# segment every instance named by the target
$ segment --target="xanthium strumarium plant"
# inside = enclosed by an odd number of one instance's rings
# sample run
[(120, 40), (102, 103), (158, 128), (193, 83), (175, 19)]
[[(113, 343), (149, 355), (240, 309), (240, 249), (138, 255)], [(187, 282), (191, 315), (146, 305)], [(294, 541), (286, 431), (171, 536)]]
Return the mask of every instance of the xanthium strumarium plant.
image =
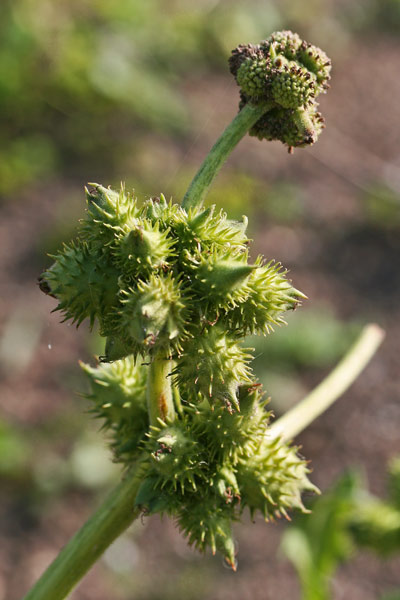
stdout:
[(237, 565), (231, 527), (247, 507), (252, 515), (259, 511), (267, 521), (295, 509), (304, 510), (301, 492), (316, 489), (308, 478), (309, 468), (294, 448), (276, 436), (269, 436), (270, 413), (265, 410), (266, 401), (251, 369), (251, 351), (240, 344), (247, 334), (265, 334), (284, 322), (284, 312), (294, 309), (305, 296), (291, 285), (281, 264), (259, 257), (250, 265), (246, 218), (239, 222), (229, 220), (224, 212), (201, 206), (210, 183), (230, 150), (247, 131), (261, 139), (280, 140), (290, 148), (314, 144), (324, 124), (315, 100), (327, 87), (331, 63), (323, 51), (307, 43), (290, 31), (281, 31), (257, 45), (239, 45), (230, 57), (230, 69), (240, 87), (240, 112), (212, 150), (180, 205), (159, 196), (140, 203), (122, 187), (118, 192), (93, 183), (86, 192), (88, 214), (80, 224), (77, 239), (54, 256), (54, 263), (40, 278), (41, 289), (54, 296), (65, 319), (79, 324), (86, 319), (99, 324), (100, 334), (106, 338), (104, 355), (96, 368), (82, 365), (91, 383), (90, 401), (94, 415), (102, 420), (116, 460), (128, 468), (139, 461), (139, 483), (132, 510), (171, 515), (190, 543), (201, 550), (220, 551), (232, 568)]

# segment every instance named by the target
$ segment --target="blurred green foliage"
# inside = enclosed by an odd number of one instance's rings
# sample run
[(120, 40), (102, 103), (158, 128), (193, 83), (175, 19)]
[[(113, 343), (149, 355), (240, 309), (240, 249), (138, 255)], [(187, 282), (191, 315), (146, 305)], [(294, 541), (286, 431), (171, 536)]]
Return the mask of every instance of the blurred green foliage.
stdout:
[(341, 479), (330, 493), (325, 493), (318, 501), (313, 504), (313, 513), (302, 520), (297, 520), (288, 528), (283, 537), (281, 547), (284, 553), (296, 568), (302, 588), (303, 600), (326, 600), (330, 597), (329, 592), (330, 583), (329, 579), (333, 574), (339, 563), (350, 557), (353, 547), (346, 528), (352, 512), (354, 495), (358, 485), (357, 476), (353, 473), (349, 473)]
[(304, 370), (304, 368), (325, 368), (331, 365), (343, 355), (357, 335), (360, 330), (360, 324), (354, 323), (346, 323), (335, 317), (331, 309), (326, 306), (315, 306), (311, 309), (303, 308), (294, 314), (288, 314), (286, 319), (290, 326), (277, 329), (273, 336), (248, 338), (246, 344), (255, 348), (255, 358), (253, 365), (260, 375), (264, 369), (270, 370), (279, 367), (282, 371)]
[(229, 8), (225, 2), (189, 2), (154, 0), (114, 0), (61, 1), (56, 3), (46, 0), (3, 0), (0, 11), (0, 195), (6, 195), (44, 177), (73, 168), (104, 165), (110, 174), (127, 149), (134, 154), (140, 151), (140, 141), (146, 130), (165, 132), (172, 136), (181, 136), (188, 128), (188, 116), (183, 99), (183, 88), (188, 77), (201, 76), (202, 68), (225, 68), (225, 58), (240, 39), (256, 39), (280, 24), (280, 16), (272, 1), (262, 5), (254, 1), (254, 10), (250, 11), (238, 1), (231, 2)]
[(304, 384), (304, 375), (332, 367), (347, 351), (357, 336), (361, 328), (361, 323), (354, 321), (346, 322), (339, 319), (327, 305), (315, 305), (311, 308), (303, 307), (294, 313), (289, 313), (285, 316), (289, 327), (281, 327), (276, 329), (274, 335), (269, 335), (265, 337), (255, 336), (248, 337), (244, 343), (245, 347), (254, 348), (254, 358), (252, 366), (258, 379), (263, 386), (266, 393), (271, 397), (273, 410), (278, 415), (287, 411), (307, 394), (307, 389)]
[(397, 35), (398, 35), (400, 24), (400, 0), (384, 0), (378, 1), (376, 0), (376, 14), (375, 25), (387, 31), (392, 32)]
[(382, 596), (381, 600), (400, 600), (400, 590), (396, 591), (397, 590), (394, 590), (387, 593)]
[(27, 466), (29, 458), (30, 452), (29, 444), (23, 433), (19, 431), (9, 423), (0, 420), (0, 479), (18, 480), (26, 475)]
[(400, 194), (395, 192), (396, 191), (382, 182), (378, 181), (370, 185), (363, 197), (366, 215), (367, 220), (378, 227), (385, 229), (391, 229), (398, 228), (400, 224)]
[(110, 179), (129, 154), (134, 168), (147, 132), (151, 131), (180, 139), (190, 132), (191, 123), (185, 100), (185, 86), (196, 80), (200, 86), (205, 73), (214, 70), (226, 74), (226, 58), (237, 43), (260, 40), (275, 29), (291, 27), (312, 38), (315, 43), (327, 42), (331, 47), (345, 43), (346, 32), (378, 22), (389, 29), (400, 20), (400, 0), (359, 0), (345, 5), (314, 0), (305, 7), (292, 0), (250, 0), (245, 4), (239, 0), (145, 0), (82, 0), (61, 0), (56, 3), (49, 0), (3, 0), (0, 7), (0, 197), (9, 196), (33, 182), (57, 175), (106, 171)]
[(244, 212), (249, 220), (249, 226), (250, 232), (255, 226), (257, 221), (254, 217), (263, 221), (271, 222), (279, 224), (290, 224), (300, 219), (303, 215), (302, 193), (295, 185), (288, 181), (281, 180), (266, 182), (256, 176), (235, 170), (220, 175), (210, 191), (205, 202), (207, 206), (214, 204), (223, 209), (229, 208), (229, 217), (240, 220)]
[[(398, 502), (398, 491), (400, 487), (399, 458), (395, 458), (389, 466), (389, 496), (387, 500), (380, 499), (369, 492), (363, 478), (359, 472), (354, 470), (346, 473), (336, 482), (334, 486), (311, 504), (312, 514), (296, 517), (293, 523), (284, 534), (281, 546), (283, 552), (296, 568), (301, 584), (303, 600), (329, 600), (332, 577), (340, 564), (351, 559), (361, 550), (366, 548), (384, 558), (389, 555), (400, 553), (400, 512)], [(392, 592), (384, 597), (386, 600), (398, 597), (398, 592)]]

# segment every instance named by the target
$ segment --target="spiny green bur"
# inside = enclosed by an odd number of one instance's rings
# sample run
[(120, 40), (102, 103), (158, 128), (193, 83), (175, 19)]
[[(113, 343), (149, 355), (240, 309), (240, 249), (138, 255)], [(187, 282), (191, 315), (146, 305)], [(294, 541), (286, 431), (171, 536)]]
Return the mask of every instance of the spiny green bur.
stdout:
[[(209, 546), (214, 554), (218, 549), (234, 569), (237, 561), (231, 526), (247, 507), (252, 517), (259, 511), (267, 521), (286, 514), (292, 509), (304, 510), (300, 493), (315, 489), (307, 478), (308, 466), (292, 447), (268, 435), (269, 413), (265, 410), (266, 400), (251, 370), (251, 351), (240, 344), (247, 334), (267, 334), (284, 322), (284, 313), (295, 308), (304, 296), (292, 286), (280, 264), (260, 257), (249, 263), (249, 240), (246, 234), (247, 219), (233, 221), (214, 207), (189, 209), (165, 200), (163, 196), (140, 203), (122, 187), (118, 192), (92, 183), (87, 194), (87, 214), (79, 227), (77, 239), (54, 256), (54, 263), (41, 277), (41, 288), (59, 300), (56, 309), (77, 325), (87, 318), (92, 326), (96, 320), (105, 339), (105, 352), (98, 367), (82, 366), (91, 383), (89, 398), (94, 414), (108, 434), (116, 461), (128, 466), (144, 453), (147, 457), (147, 468), (135, 502), (146, 513), (162, 512), (172, 516), (190, 543), (203, 552)], [(265, 102), (270, 112), (254, 126), (252, 132), (269, 139), (278, 138), (290, 146), (310, 144), (320, 129), (315, 99), (329, 80), (329, 61), (322, 52), (289, 32), (279, 32), (258, 46), (240, 46), (232, 53), (231, 68), (242, 88), (242, 102)], [(159, 404), (150, 406), (153, 394)]]
[[(281, 266), (258, 257), (252, 265), (248, 263), (248, 239), (245, 232), (247, 221), (235, 222), (213, 208), (186, 211), (162, 197), (148, 200), (140, 206), (124, 189), (116, 192), (96, 184), (87, 195), (88, 209), (75, 241), (55, 255), (55, 263), (42, 275), (65, 318), (79, 324), (83, 319), (98, 320), (101, 334), (107, 337), (105, 355), (97, 368), (82, 365), (92, 387), (89, 397), (94, 415), (101, 419), (117, 461), (129, 466), (143, 449), (148, 453), (149, 471), (141, 486), (136, 502), (147, 512), (165, 512), (173, 516), (191, 544), (203, 551), (209, 545), (213, 552), (220, 550), (230, 565), (236, 564), (231, 526), (247, 505), (252, 515), (258, 510), (268, 520), (287, 513), (290, 508), (302, 508), (300, 493), (312, 487), (307, 478), (307, 467), (295, 450), (277, 440), (265, 442), (269, 418), (259, 384), (255, 381), (250, 368), (251, 352), (239, 344), (247, 333), (266, 333), (283, 321), (283, 313), (296, 307), (303, 295), (292, 286)], [(172, 422), (159, 421), (150, 427), (146, 403), (146, 384), (148, 364), (157, 356), (173, 362), (171, 382), (181, 399), (182, 410)]]
[(315, 143), (324, 127), (324, 119), (318, 110), (317, 97), (328, 89), (328, 82), (330, 78), (331, 61), (321, 49), (300, 39), (298, 35), (289, 31), (281, 31), (273, 34), (266, 40), (257, 45), (239, 45), (232, 53), (230, 60), (230, 68), (241, 90), (240, 109), (248, 103), (257, 104), (265, 104), (270, 110), (251, 128), (250, 133), (260, 139), (279, 140), (288, 146), (290, 151), (295, 147), (303, 147)]

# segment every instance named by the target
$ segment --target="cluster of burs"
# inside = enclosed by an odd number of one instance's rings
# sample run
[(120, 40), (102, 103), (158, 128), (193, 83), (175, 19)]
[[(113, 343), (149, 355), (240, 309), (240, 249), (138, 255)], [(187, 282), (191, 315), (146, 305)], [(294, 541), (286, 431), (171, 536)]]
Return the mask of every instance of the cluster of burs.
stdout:
[(250, 131), (250, 135), (254, 135), (260, 139), (279, 140), (291, 148), (309, 145), (315, 142), (324, 126), (324, 120), (318, 109), (316, 98), (322, 92), (326, 91), (330, 77), (331, 61), (321, 49), (304, 41), (296, 34), (290, 31), (281, 31), (273, 34), (266, 40), (257, 45), (240, 45), (233, 51), (229, 62), (231, 71), (241, 89), (241, 108), (249, 102), (255, 104), (265, 104), (269, 109)]
[[(269, 332), (275, 324), (283, 322), (282, 313), (296, 306), (303, 295), (291, 286), (279, 264), (265, 262), (261, 256), (249, 265), (246, 222), (232, 221), (214, 208), (186, 210), (162, 197), (149, 199), (141, 205), (122, 188), (120, 193), (95, 184), (87, 194), (87, 215), (80, 225), (77, 239), (53, 257), (56, 262), (41, 276), (41, 288), (57, 298), (64, 317), (78, 323), (98, 320), (101, 335), (106, 337), (105, 352), (97, 369), (82, 365), (91, 382), (91, 399), (93, 411), (108, 432), (116, 460), (130, 466), (140, 456), (146, 456), (142, 483), (136, 501), (147, 513), (160, 512), (173, 516), (192, 544), (203, 551), (209, 545), (214, 553), (218, 548), (231, 565), (235, 566), (235, 549), (230, 526), (247, 506), (253, 516), (258, 510), (268, 520), (296, 507), (302, 510), (301, 491), (314, 488), (307, 478), (308, 468), (293, 448), (268, 435), (269, 418), (260, 387), (252, 375), (249, 363), (252, 354), (239, 343), (248, 334)], [(169, 366), (164, 388), (170, 389), (175, 407), (166, 419), (151, 423), (147, 412), (149, 375), (154, 361)]]

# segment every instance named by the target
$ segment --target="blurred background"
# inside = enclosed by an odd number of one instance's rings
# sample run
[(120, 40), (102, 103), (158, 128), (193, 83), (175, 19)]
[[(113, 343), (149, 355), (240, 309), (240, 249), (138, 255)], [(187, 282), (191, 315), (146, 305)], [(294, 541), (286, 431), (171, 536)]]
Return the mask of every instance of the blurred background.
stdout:
[[(250, 340), (256, 351), (256, 369), (278, 415), (298, 401), (326, 375), (350, 345), (365, 322), (375, 321), (387, 330), (387, 338), (375, 359), (354, 386), (297, 440), (313, 468), (313, 482), (326, 492), (349, 467), (359, 469), (368, 480), (371, 494), (386, 495), (386, 464), (400, 449), (400, 302), (400, 101), (400, 0), (137, 0), (1, 0), (0, 13), (0, 600), (19, 599), (120, 477), (80, 393), (86, 389), (77, 359), (94, 364), (103, 344), (96, 334), (60, 323), (54, 300), (38, 291), (36, 278), (52, 261), (47, 255), (74, 236), (74, 229), (85, 208), (83, 187), (87, 181), (117, 186), (124, 181), (141, 199), (162, 193), (178, 202), (209, 148), (237, 111), (238, 89), (227, 68), (227, 58), (236, 44), (260, 41), (275, 30), (290, 28), (326, 51), (333, 61), (332, 88), (320, 104), (328, 126), (315, 147), (295, 150), (292, 157), (280, 143), (264, 143), (248, 136), (236, 149), (214, 185), (209, 201), (225, 208), (233, 219), (247, 213), (256, 252), (283, 262), (296, 286), (310, 298), (288, 319), (289, 325), (265, 339)], [(154, 517), (140, 520), (114, 544), (71, 596), (75, 600), (196, 600), (301, 598), (299, 578), (279, 545), (287, 524), (245, 523), (236, 527), (239, 567), (236, 575), (224, 568), (220, 557), (202, 556), (188, 548), (171, 521)], [(375, 552), (352, 548), (331, 583), (331, 599), (399, 599), (400, 582), (399, 552), (384, 559)]]

